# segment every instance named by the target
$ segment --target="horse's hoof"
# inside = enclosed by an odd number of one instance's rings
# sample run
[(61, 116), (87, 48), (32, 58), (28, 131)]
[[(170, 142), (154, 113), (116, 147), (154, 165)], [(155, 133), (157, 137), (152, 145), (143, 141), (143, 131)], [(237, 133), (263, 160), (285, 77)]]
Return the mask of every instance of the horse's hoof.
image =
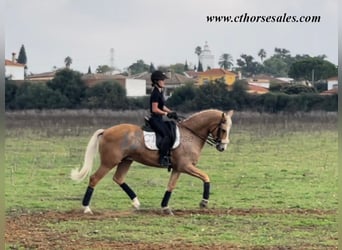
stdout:
[(202, 199), (202, 200), (199, 204), (200, 208), (208, 208), (208, 200)]
[(93, 213), (89, 206), (85, 206), (87, 207), (84, 207), (84, 212), (85, 214), (90, 213), (88, 214), (93, 214)]
[(173, 216), (174, 215), (172, 211), (169, 207), (163, 207), (162, 209), (162, 213), (165, 215), (169, 215)]
[(140, 209), (140, 203), (137, 197), (136, 197), (132, 200), (132, 204), (135, 209), (138, 210)]

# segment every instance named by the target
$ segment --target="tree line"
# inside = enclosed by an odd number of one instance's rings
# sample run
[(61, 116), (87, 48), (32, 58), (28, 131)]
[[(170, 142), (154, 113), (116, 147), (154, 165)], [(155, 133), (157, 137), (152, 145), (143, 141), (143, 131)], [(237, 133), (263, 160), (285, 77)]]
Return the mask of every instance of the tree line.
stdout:
[(19, 84), (13, 81), (7, 79), (5, 82), (5, 110), (37, 109), (79, 109), (83, 108), (94, 109), (136, 109), (147, 108), (147, 97), (135, 98), (127, 98), (126, 91), (117, 81), (105, 81), (93, 87), (88, 87), (82, 79), (80, 72), (74, 71), (66, 67), (65, 69), (57, 71), (55, 77), (51, 80), (45, 83), (24, 82)]
[(222, 78), (212, 83), (205, 84), (199, 87), (189, 84), (176, 89), (172, 96), (168, 100), (168, 105), (177, 110), (186, 112), (191, 111), (195, 111), (212, 108), (215, 108), (223, 110), (232, 109), (240, 111), (250, 111), (275, 113), (280, 112), (292, 112), (301, 111), (306, 112), (318, 110), (329, 111), (337, 111), (338, 103), (338, 98), (337, 94), (329, 96), (325, 95), (320, 95), (316, 88), (302, 85), (291, 85), (283, 87), (273, 85), (270, 92), (265, 94), (259, 95), (247, 93), (248, 83), (243, 80), (236, 80), (231, 90), (228, 89)]
[[(273, 85), (270, 87), (271, 93), (260, 95), (255, 95), (247, 93), (247, 82), (238, 79), (233, 85), (232, 89), (228, 89), (222, 78), (212, 83), (205, 84), (199, 87), (192, 84), (187, 84), (176, 89), (172, 95), (167, 101), (167, 105), (179, 111), (188, 112), (201, 110), (211, 108), (243, 110), (249, 110), (261, 112), (298, 111), (309, 111), (316, 110), (337, 111), (337, 95), (329, 96), (322, 96), (318, 94), (318, 87), (311, 87), (300, 85), (281, 86)], [(37, 83), (25, 82), (19, 85), (10, 80), (6, 80), (5, 93), (5, 110), (38, 109), (111, 109), (116, 110), (139, 109), (148, 109), (149, 105), (149, 96), (137, 98), (127, 98), (125, 89), (118, 83), (114, 81), (105, 81), (92, 87), (88, 87), (81, 78), (81, 73), (67, 68), (57, 72), (54, 78), (45, 84), (41, 83)]]

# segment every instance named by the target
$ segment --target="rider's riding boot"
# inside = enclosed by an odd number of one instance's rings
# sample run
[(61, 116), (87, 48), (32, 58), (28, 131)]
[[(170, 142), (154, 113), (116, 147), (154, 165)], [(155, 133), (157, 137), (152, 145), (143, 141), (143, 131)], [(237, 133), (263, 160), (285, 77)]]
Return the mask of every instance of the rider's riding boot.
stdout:
[(171, 164), (170, 157), (166, 156), (164, 156), (160, 158), (160, 165), (163, 167), (167, 167), (171, 166)]

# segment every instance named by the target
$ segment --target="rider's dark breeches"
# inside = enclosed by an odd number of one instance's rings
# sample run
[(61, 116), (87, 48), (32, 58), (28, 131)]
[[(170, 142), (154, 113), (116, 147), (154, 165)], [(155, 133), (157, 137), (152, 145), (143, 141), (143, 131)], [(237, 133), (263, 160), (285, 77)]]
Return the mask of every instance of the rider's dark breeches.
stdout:
[(162, 139), (160, 147), (160, 157), (162, 157), (167, 156), (168, 152), (169, 149), (171, 145), (169, 133), (169, 130), (167, 126), (164, 122), (162, 118), (163, 117), (158, 117), (152, 116), (149, 121), (151, 126), (154, 131), (162, 136)]

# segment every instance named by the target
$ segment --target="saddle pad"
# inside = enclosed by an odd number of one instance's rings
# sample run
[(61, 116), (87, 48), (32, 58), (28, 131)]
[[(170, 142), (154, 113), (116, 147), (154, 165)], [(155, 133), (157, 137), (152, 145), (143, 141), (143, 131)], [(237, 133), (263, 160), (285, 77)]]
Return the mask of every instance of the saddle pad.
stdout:
[[(156, 136), (155, 132), (151, 132), (143, 131), (145, 145), (148, 149), (153, 150), (158, 150), (158, 148), (156, 144)], [(180, 134), (178, 126), (176, 126), (176, 136), (175, 141), (172, 147), (172, 149), (173, 149), (177, 148), (180, 144)]]

